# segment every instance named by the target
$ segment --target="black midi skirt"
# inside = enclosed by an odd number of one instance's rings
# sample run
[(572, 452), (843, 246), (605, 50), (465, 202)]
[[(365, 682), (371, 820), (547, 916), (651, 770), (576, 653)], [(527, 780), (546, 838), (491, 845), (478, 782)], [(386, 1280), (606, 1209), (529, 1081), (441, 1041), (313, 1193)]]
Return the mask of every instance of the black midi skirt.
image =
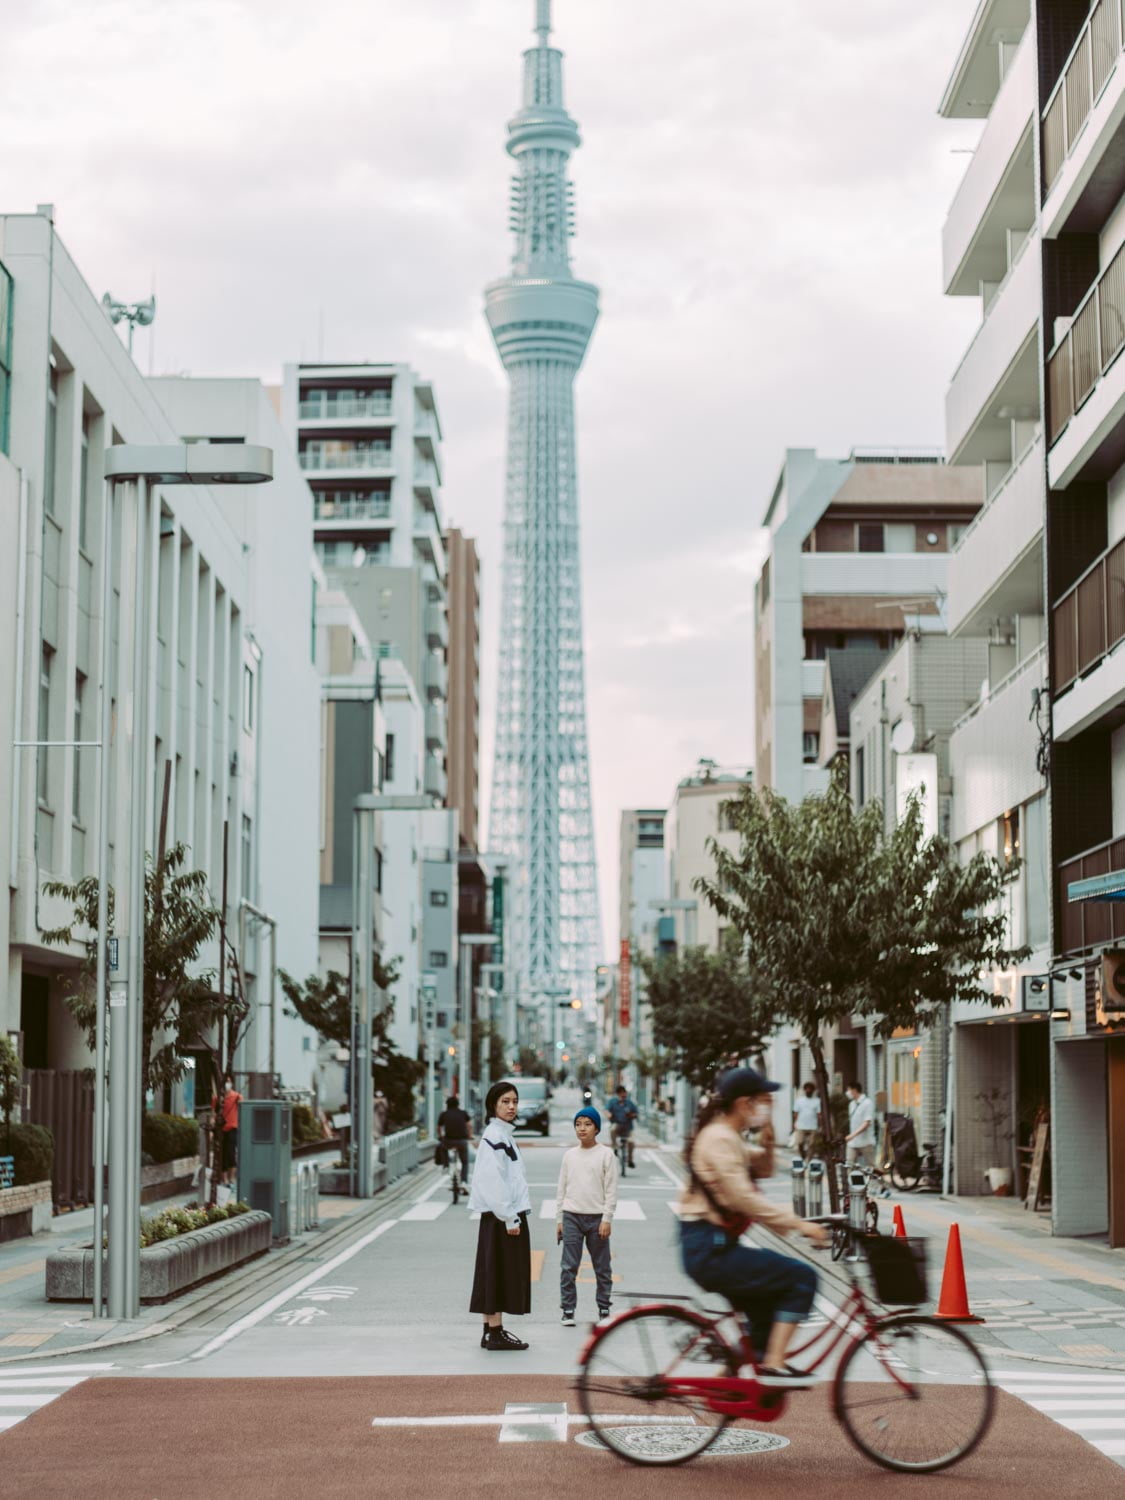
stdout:
[(531, 1312), (530, 1241), (527, 1212), (521, 1214), (521, 1233), (517, 1236), (509, 1235), (504, 1221), (487, 1211), (480, 1218), (475, 1272), (469, 1312), (484, 1314), (504, 1313), (523, 1316)]

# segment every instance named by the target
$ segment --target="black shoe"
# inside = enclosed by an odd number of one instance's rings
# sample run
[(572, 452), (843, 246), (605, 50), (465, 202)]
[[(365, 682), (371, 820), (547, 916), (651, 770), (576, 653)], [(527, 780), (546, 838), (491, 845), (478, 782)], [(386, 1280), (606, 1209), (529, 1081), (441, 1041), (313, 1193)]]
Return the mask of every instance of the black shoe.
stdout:
[(527, 1342), (521, 1340), (503, 1327), (491, 1329), (484, 1347), (491, 1351), (513, 1351), (526, 1350), (529, 1346)]

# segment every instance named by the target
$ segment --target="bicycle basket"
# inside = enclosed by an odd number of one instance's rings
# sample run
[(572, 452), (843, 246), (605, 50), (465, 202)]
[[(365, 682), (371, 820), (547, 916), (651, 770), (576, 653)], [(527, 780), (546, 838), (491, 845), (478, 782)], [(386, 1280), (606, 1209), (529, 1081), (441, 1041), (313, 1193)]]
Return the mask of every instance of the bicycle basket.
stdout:
[(895, 1237), (875, 1234), (864, 1236), (864, 1247), (879, 1302), (892, 1306), (915, 1306), (928, 1301), (926, 1240), (918, 1237)]

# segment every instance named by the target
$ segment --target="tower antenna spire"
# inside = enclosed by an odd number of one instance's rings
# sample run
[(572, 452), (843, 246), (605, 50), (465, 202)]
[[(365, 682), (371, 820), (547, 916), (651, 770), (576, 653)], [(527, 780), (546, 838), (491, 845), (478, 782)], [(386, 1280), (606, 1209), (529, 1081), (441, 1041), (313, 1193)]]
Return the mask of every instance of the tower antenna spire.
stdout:
[(536, 0), (536, 24), (535, 29), (539, 38), (539, 45), (548, 46), (549, 36), (552, 28), (551, 21), (551, 0)]

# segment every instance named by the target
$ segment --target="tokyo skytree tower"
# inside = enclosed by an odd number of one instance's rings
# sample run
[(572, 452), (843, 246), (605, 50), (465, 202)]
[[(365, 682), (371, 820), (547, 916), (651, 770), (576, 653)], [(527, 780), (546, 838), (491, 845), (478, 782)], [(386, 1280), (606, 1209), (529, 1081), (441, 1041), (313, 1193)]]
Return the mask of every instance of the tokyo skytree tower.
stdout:
[(498, 701), (489, 847), (515, 861), (523, 882), (519, 941), (504, 957), (527, 998), (555, 1006), (563, 991), (592, 1000), (600, 934), (586, 723), (573, 384), (598, 315), (598, 288), (571, 276), (568, 244), (573, 232), (573, 190), (566, 173), (570, 154), (580, 143), (578, 128), (563, 106), (562, 53), (549, 45), (551, 0), (536, 0), (536, 45), (524, 54), (523, 105), (509, 124), (507, 149), (519, 169), (512, 182), (511, 221), (515, 242), (511, 274), (485, 288), (486, 316), (510, 384)]

